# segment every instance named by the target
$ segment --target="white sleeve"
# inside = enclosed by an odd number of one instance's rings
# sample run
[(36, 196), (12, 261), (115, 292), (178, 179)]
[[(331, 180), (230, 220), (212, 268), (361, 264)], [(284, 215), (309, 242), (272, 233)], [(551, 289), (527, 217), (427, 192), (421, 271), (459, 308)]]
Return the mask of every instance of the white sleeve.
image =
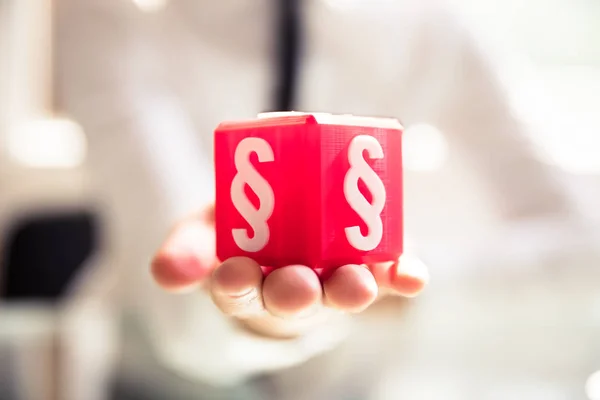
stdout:
[(170, 319), (171, 324), (149, 325), (149, 329), (160, 358), (166, 366), (181, 375), (216, 386), (228, 386), (238, 384), (254, 376), (298, 365), (317, 355), (332, 349), (344, 340), (350, 331), (349, 320), (346, 315), (337, 314), (309, 333), (294, 339), (272, 339), (260, 336), (238, 326), (234, 320), (225, 318), (213, 304), (208, 295), (192, 293), (178, 299), (186, 309), (185, 317)]
[[(333, 349), (343, 341), (352, 330), (352, 321), (347, 315), (330, 311), (315, 330), (295, 339), (271, 339), (253, 333), (237, 324), (234, 320), (224, 317), (207, 294), (199, 290), (193, 293), (181, 294), (166, 293), (157, 287), (148, 286), (149, 276), (139, 278), (136, 287), (130, 287), (129, 291), (136, 291), (146, 308), (137, 308), (139, 321), (143, 322), (143, 335), (150, 339), (150, 348), (155, 351), (160, 368), (171, 370), (177, 375), (216, 387), (240, 384), (254, 376), (298, 365), (318, 355)], [(119, 297), (117, 286), (121, 278), (105, 259), (93, 262), (73, 288), (73, 292), (61, 313), (60, 336), (63, 345), (61, 379), (64, 383), (61, 395), (65, 400), (76, 399), (105, 400), (110, 390), (111, 379), (120, 354), (138, 354), (123, 347), (119, 335), (119, 322), (122, 318), (122, 301)], [(147, 365), (131, 359), (125, 368), (137, 368), (126, 372), (150, 378), (156, 373), (157, 365)]]
[(446, 135), (450, 145), (466, 156), (493, 192), (492, 198), (499, 201), (499, 207), (507, 217), (517, 217), (534, 213), (560, 213), (567, 210), (569, 202), (552, 169), (539, 161), (532, 140), (531, 128), (521, 119), (510, 96), (511, 67), (515, 58), (477, 32), (453, 9), (439, 7), (426, 11), (418, 41), (421, 45), (416, 54), (426, 54), (422, 61), (416, 56), (414, 68), (419, 71), (415, 92), (414, 101), (428, 103), (415, 109), (426, 110), (426, 115), (410, 115), (407, 122), (427, 122), (433, 124)]

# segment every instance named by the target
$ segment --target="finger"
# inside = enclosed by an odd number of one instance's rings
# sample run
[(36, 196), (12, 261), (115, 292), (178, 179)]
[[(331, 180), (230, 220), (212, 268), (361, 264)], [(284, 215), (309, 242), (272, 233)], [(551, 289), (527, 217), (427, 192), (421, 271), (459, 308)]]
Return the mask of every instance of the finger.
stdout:
[(403, 255), (398, 262), (382, 263), (373, 265), (369, 267), (381, 289), (392, 294), (408, 297), (414, 297), (421, 293), (429, 282), (429, 273), (425, 264), (419, 259), (413, 256)]
[(251, 259), (244, 257), (235, 257), (229, 259), (224, 262), (214, 271), (211, 282), (210, 289), (213, 300), (217, 307), (226, 315), (243, 318), (261, 314), (264, 310), (261, 292), (262, 287), (263, 275), (260, 265)]
[(324, 282), (325, 301), (326, 305), (341, 311), (352, 312), (361, 312), (374, 302), (377, 297), (378, 291), (377, 283), (373, 275), (368, 269), (363, 266), (355, 265), (347, 265), (337, 268), (328, 279)]
[(263, 284), (263, 295), (265, 307), (271, 314), (282, 317), (306, 317), (315, 313), (322, 305), (322, 287), (319, 278), (313, 270), (304, 266), (288, 266), (282, 268), (276, 269), (267, 276)]
[(201, 218), (191, 218), (177, 225), (167, 238), (154, 257), (151, 266), (152, 275), (158, 284), (166, 290), (175, 291), (183, 291), (197, 287), (201, 282), (209, 276), (217, 263), (215, 251), (215, 237), (214, 230)]

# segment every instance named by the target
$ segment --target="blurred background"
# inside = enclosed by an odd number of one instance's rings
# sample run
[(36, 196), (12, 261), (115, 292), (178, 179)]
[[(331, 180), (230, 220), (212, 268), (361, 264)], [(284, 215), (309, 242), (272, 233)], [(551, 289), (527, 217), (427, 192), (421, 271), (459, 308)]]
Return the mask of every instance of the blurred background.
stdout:
[[(212, 197), (210, 136), (220, 120), (245, 118), (286, 103), (271, 103), (271, 81), (287, 84), (285, 53), (281, 64), (272, 49), (295, 34), (267, 21), (289, 18), (290, 8), (265, 1), (117, 0), (0, 0), (0, 337), (0, 400), (79, 399), (265, 398), (248, 388), (225, 395), (204, 395), (148, 367), (151, 353), (127, 325), (139, 326), (140, 315), (160, 309), (170, 314), (170, 300), (150, 287), (146, 263), (170, 223)], [(395, 25), (411, 25), (419, 1), (312, 0), (303, 2), (305, 63), (298, 61), (301, 78), (294, 107), (317, 111), (396, 116), (405, 122), (404, 152), (407, 240), (431, 268), (432, 286), (390, 328), (401, 345), (387, 350), (396, 357), (367, 390), (368, 396), (354, 396), (352, 387), (345, 398), (394, 399), (600, 400), (600, 2), (592, 0), (453, 0), (447, 7), (471, 36), (487, 50), (481, 53), (497, 78), (509, 117), (519, 121), (524, 142), (531, 142), (533, 170), (541, 169), (553, 188), (534, 193), (538, 175), (515, 164), (494, 164), (489, 175), (501, 183), (495, 191), (473, 163), (466, 162), (451, 135), (426, 112), (439, 87), (454, 83), (456, 68), (469, 57), (457, 58), (442, 50), (455, 48), (451, 37), (426, 53), (430, 62), (423, 83), (394, 86), (393, 78), (418, 63), (418, 56), (401, 57), (414, 45), (398, 37)], [(479, 138), (468, 145), (476, 160), (492, 159), (501, 140), (485, 134), (499, 124), (483, 115), (463, 113), (478, 122)], [(118, 386), (152, 386), (152, 394), (134, 396)], [(433, 35), (443, 31), (439, 20), (423, 18)], [(108, 378), (92, 385), (86, 379), (118, 375), (117, 390)], [(151, 324), (171, 324), (161, 313), (149, 318)], [(357, 62), (363, 52), (376, 66), (370, 69)], [(391, 105), (388, 85), (399, 90), (398, 103)], [(106, 367), (102, 357), (119, 359), (119, 368)], [(463, 100), (467, 109), (476, 108), (480, 98)], [(379, 49), (377, 57), (367, 52), (365, 45)], [(438, 2), (421, 2), (434, 8)], [(377, 73), (377, 62), (386, 65)]]

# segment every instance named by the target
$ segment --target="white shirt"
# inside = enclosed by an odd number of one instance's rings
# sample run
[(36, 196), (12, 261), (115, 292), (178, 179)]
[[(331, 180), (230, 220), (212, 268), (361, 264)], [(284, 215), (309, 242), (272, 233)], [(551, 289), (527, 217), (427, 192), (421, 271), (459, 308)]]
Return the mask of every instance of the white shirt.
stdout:
[[(127, 0), (64, 0), (57, 4), (57, 70), (59, 107), (84, 126), (91, 147), (90, 163), (107, 225), (107, 251), (99, 261), (98, 270), (112, 277), (114, 285), (109, 293), (115, 307), (133, 309), (142, 317), (165, 364), (187, 376), (222, 384), (232, 384), (256, 373), (299, 363), (333, 345), (344, 337), (347, 326), (334, 324), (320, 336), (286, 344), (255, 339), (235, 330), (202, 293), (179, 296), (163, 293), (151, 280), (147, 271), (150, 258), (173, 222), (213, 200), (212, 132), (222, 120), (250, 118), (272, 106), (275, 61), (273, 52), (275, 31), (273, 5), (269, 0), (171, 0), (163, 11), (144, 13)], [(561, 195), (553, 186), (551, 178), (529, 151), (525, 129), (513, 117), (501, 79), (485, 45), (446, 7), (436, 0), (368, 1), (305, 0), (304, 5), (304, 49), (299, 82), (298, 110), (399, 117), (407, 128), (424, 123), (434, 125), (444, 133), (451, 151), (443, 169), (427, 174), (405, 172), (406, 228), (423, 247), (458, 244), (478, 235), (484, 221), (492, 223), (505, 215), (527, 214), (531, 210), (561, 210), (564, 205)], [(440, 195), (445, 199), (446, 209), (438, 208)], [(460, 235), (454, 229), (461, 222)]]

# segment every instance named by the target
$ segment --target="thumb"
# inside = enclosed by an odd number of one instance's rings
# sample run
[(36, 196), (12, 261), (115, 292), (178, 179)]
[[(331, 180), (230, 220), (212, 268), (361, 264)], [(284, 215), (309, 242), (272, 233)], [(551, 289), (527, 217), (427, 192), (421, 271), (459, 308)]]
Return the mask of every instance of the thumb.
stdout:
[(165, 289), (171, 291), (186, 291), (202, 284), (211, 274), (217, 264), (217, 260), (215, 252), (215, 233), (210, 218), (211, 213), (203, 213), (187, 219), (178, 224), (168, 236), (159, 249), (153, 259), (151, 266), (151, 273), (158, 284)]

